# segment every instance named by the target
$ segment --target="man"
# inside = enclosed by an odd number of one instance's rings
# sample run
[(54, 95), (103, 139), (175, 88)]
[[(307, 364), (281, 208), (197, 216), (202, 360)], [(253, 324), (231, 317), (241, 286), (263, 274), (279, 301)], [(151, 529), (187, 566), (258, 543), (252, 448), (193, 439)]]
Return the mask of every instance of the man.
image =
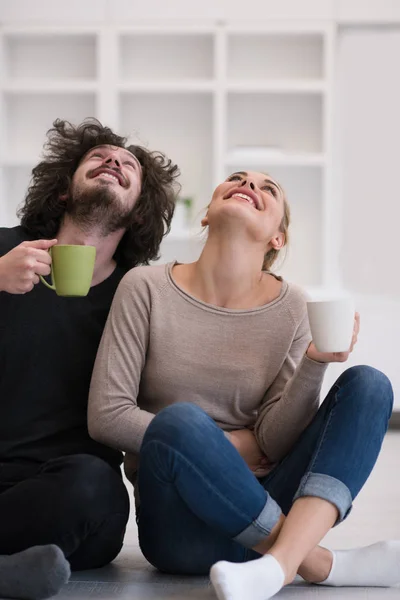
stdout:
[[(113, 560), (120, 551), (129, 514), (129, 500), (120, 472), (122, 454), (92, 440), (88, 435), (86, 413), (92, 367), (113, 296), (120, 280), (128, 269), (156, 258), (160, 244), (173, 216), (177, 167), (159, 153), (151, 153), (138, 146), (126, 146), (126, 140), (91, 118), (77, 127), (57, 119), (49, 132), (44, 159), (33, 169), (31, 182), (24, 204), (20, 210), (21, 226), (0, 229), (0, 556), (0, 565), (0, 596), (43, 597), (52, 593), (68, 578), (69, 568), (64, 555), (75, 570), (99, 567)], [(97, 252), (91, 290), (86, 298), (61, 298), (40, 283), (39, 276), (50, 275), (51, 258), (48, 251), (55, 243), (93, 245)], [(36, 553), (36, 571), (32, 567), (32, 552)], [(12, 578), (17, 569), (20, 589)], [(39, 569), (38, 556), (42, 556), (43, 570)]]

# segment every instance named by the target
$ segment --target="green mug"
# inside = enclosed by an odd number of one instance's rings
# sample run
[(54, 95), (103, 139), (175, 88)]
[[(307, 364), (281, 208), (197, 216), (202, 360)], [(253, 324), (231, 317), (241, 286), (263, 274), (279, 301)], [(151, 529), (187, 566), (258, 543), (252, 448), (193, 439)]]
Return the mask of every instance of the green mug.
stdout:
[(52, 257), (51, 274), (52, 284), (49, 284), (41, 275), (40, 278), (44, 285), (56, 292), (58, 296), (71, 297), (82, 297), (87, 295), (91, 285), (93, 274), (96, 255), (96, 249), (94, 246), (72, 245), (55, 245), (49, 250)]

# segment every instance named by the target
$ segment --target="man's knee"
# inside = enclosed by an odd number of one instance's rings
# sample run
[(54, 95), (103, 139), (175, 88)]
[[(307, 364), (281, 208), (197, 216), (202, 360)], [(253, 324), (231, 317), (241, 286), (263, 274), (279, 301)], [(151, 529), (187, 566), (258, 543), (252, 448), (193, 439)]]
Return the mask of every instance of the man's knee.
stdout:
[(121, 476), (103, 460), (95, 456), (83, 454), (72, 455), (53, 460), (45, 464), (43, 473), (57, 473), (57, 485), (64, 502), (66, 513), (72, 513), (83, 518), (88, 517), (92, 521), (100, 520), (110, 514), (126, 515), (126, 522), (129, 516), (129, 496)]

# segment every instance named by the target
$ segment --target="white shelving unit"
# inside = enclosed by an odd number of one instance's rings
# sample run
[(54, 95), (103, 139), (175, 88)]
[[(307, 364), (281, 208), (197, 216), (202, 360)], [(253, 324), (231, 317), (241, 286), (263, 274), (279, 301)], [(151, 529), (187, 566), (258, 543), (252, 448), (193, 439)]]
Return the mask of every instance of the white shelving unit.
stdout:
[(186, 232), (172, 234), (163, 242), (162, 259), (194, 260), (201, 249), (201, 238), (190, 231), (197, 231), (214, 186), (234, 170), (263, 170), (276, 177), (287, 191), (293, 214), (292, 239), (287, 258), (281, 270), (286, 277), (304, 285), (334, 284), (337, 274), (334, 245), (335, 233), (329, 222), (333, 210), (331, 193), (331, 151), (332, 87), (335, 27), (332, 23), (281, 22), (255, 27), (224, 25), (147, 26), (123, 27), (116, 25), (92, 27), (0, 27), (0, 120), (3, 134), (0, 140), (0, 224), (11, 225), (16, 223), (15, 211), (28, 185), (31, 168), (38, 162), (47, 131), (57, 116), (77, 123), (93, 115), (136, 142), (166, 153), (181, 169), (182, 195), (195, 198), (192, 227)]
[(277, 265), (277, 270), (289, 279), (307, 286), (336, 285), (338, 278), (331, 218), (334, 210), (331, 205), (330, 186), (332, 165), (331, 132), (335, 30), (333, 25), (286, 25), (283, 23), (250, 31), (240, 27), (229, 27), (224, 34), (226, 50), (224, 84), (226, 127), (223, 145), (223, 174), (227, 175), (234, 170), (261, 170), (274, 176), (285, 188), (292, 211), (291, 239), (285, 260)]

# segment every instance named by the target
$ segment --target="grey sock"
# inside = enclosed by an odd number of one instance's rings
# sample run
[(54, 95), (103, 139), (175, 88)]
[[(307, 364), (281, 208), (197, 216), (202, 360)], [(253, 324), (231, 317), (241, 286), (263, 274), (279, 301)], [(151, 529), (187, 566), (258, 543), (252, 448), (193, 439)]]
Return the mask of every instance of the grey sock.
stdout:
[(0, 597), (30, 600), (39, 600), (50, 597), (58, 593), (61, 587), (68, 581), (70, 574), (70, 566), (59, 546), (51, 545), (33, 547), (19, 553), (8, 556), (0, 556)]

